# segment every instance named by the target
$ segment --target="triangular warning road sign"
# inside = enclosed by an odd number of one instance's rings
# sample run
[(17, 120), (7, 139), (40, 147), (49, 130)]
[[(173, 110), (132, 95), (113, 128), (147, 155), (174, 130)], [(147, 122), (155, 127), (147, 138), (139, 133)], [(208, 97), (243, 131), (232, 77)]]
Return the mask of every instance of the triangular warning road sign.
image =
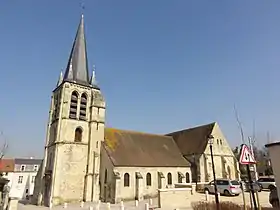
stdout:
[(244, 144), (243, 143), (241, 150), (240, 157), (240, 161), (239, 159), (240, 164), (255, 164), (256, 162), (248, 146)]

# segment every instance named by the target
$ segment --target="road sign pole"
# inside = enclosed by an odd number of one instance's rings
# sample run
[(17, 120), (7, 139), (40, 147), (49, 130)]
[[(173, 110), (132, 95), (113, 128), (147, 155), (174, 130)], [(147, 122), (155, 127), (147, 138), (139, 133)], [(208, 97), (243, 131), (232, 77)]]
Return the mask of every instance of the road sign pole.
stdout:
[(258, 210), (256, 201), (254, 193), (253, 185), (250, 169), (249, 164), (246, 165), (247, 170), (249, 183), (250, 189), (250, 194), (251, 192), (254, 208), (254, 210)]

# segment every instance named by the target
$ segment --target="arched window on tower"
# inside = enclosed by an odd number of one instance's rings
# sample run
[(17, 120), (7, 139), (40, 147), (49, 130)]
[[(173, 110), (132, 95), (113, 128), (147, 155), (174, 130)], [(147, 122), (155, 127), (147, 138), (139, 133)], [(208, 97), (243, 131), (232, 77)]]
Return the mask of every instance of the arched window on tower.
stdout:
[(107, 169), (105, 169), (104, 182), (104, 184), (107, 184), (107, 180), (108, 178), (107, 179), (108, 175), (107, 172), (108, 174)]
[(78, 93), (75, 91), (74, 90), (71, 96), (70, 107), (69, 118), (74, 119), (78, 118), (77, 117), (77, 113), (78, 97)]
[(79, 119), (82, 120), (86, 120), (86, 116), (87, 100), (87, 96), (84, 92), (81, 96), (80, 109)]
[(81, 128), (79, 126), (77, 129), (76, 127), (75, 133), (75, 137), (74, 141), (77, 142), (81, 142), (82, 140), (82, 132), (83, 132)]

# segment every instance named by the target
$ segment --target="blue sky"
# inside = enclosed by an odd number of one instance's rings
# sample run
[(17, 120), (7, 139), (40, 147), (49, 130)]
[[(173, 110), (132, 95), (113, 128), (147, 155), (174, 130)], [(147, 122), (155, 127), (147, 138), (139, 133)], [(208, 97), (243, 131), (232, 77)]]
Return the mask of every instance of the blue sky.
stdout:
[[(280, 70), (280, 24), (280, 1), (274, 0), (269, 1), (243, 0), (228, 1), (220, 0), (208, 1), (197, 0), (193, 1), (179, 0), (143, 0), (139, 1), (123, 0), (85, 0), (85, 19), (89, 66), (96, 65), (96, 75), (107, 102), (107, 126), (156, 133), (165, 133), (214, 121), (218, 122), (232, 146), (242, 143), (234, 115), (233, 104), (237, 107), (246, 137), (252, 134), (253, 120), (255, 119), (257, 141), (259, 145), (266, 143), (266, 134), (269, 130), (271, 140), (280, 139), (279, 119), (280, 107)], [(31, 156), (42, 157), (51, 92), (54, 88), (61, 69), (65, 69), (72, 44), (80, 18), (80, 1), (56, 0), (41, 1), (3, 0), (0, 3), (0, 47), (1, 76), (0, 88), (2, 92), (0, 114), (0, 129), (4, 134), (0, 140), (7, 139), (9, 143), (8, 155), (20, 157)]]

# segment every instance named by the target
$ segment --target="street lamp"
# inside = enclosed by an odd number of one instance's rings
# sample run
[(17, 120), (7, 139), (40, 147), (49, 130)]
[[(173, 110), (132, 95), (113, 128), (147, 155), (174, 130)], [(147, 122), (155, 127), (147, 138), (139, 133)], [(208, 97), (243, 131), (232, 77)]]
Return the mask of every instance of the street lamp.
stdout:
[(213, 154), (213, 149), (214, 137), (211, 135), (209, 135), (208, 138), (208, 140), (210, 148), (211, 159), (212, 163), (213, 175), (214, 183), (215, 195), (216, 209), (218, 210), (220, 209), (219, 202), (217, 187), (216, 178), (215, 172), (215, 168)]

